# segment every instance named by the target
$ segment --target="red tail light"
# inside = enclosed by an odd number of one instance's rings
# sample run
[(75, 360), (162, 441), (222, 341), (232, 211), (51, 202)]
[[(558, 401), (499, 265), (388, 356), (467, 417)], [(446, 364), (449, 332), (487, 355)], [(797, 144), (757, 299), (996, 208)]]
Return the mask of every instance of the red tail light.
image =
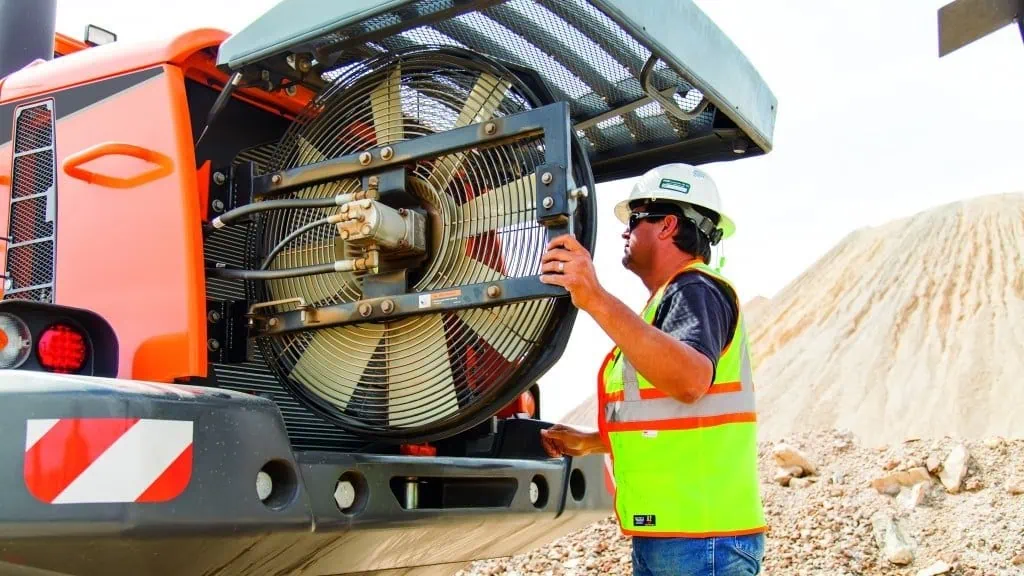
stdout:
[(80, 371), (85, 364), (87, 352), (85, 338), (79, 331), (66, 325), (58, 324), (48, 328), (40, 335), (37, 351), (40, 364), (44, 369), (54, 372), (63, 373), (72, 373)]

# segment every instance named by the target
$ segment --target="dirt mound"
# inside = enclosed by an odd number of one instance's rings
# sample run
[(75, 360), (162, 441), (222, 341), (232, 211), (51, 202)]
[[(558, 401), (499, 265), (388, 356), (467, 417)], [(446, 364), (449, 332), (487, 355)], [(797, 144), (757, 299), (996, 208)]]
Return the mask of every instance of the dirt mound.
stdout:
[[(859, 445), (850, 432), (829, 431), (788, 437), (784, 443), (813, 462), (814, 474), (787, 481), (787, 487), (776, 481), (778, 442), (762, 442), (759, 459), (762, 491), (769, 528), (767, 536), (764, 575), (890, 575), (947, 574), (961, 576), (1024, 575), (1024, 441), (999, 438), (962, 442), (950, 438), (910, 441), (878, 448)], [(631, 575), (629, 538), (621, 535), (613, 518), (559, 539), (548, 546), (516, 557), (475, 563), (459, 576), (602, 575)], [(962, 470), (955, 487), (952, 479)]]
[(1024, 419), (1014, 417), (1018, 406), (1024, 405), (1024, 290), (1024, 194), (1006, 194), (947, 205), (898, 221), (852, 234), (771, 300), (770, 305), (750, 327), (762, 436), (770, 439), (800, 431), (836, 427), (850, 430), (867, 442), (912, 436), (951, 436), (977, 438), (992, 434), (1024, 436)]

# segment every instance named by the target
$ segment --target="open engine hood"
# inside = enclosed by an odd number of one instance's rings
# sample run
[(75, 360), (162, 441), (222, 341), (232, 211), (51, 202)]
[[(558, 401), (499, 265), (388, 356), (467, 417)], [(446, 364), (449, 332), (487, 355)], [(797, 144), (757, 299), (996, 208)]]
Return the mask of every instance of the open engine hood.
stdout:
[[(556, 100), (568, 101), (576, 133), (584, 140), (597, 181), (634, 176), (655, 165), (673, 161), (700, 163), (732, 160), (767, 153), (772, 147), (777, 100), (763, 79), (729, 38), (690, 0), (638, 2), (632, 0), (284, 0), (221, 45), (217, 64), (231, 70), (264, 71), (302, 81), (325, 78), (325, 74), (379, 53), (416, 44), (445, 44), (463, 46), (533, 72)], [(305, 75), (295, 67), (296, 54), (315, 64)]]

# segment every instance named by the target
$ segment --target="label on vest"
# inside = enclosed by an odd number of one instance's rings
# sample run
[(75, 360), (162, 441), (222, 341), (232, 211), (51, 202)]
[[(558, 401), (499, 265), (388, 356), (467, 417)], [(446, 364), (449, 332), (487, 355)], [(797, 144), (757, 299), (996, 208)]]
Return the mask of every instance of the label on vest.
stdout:
[(633, 523), (634, 527), (656, 526), (655, 515), (633, 515)]

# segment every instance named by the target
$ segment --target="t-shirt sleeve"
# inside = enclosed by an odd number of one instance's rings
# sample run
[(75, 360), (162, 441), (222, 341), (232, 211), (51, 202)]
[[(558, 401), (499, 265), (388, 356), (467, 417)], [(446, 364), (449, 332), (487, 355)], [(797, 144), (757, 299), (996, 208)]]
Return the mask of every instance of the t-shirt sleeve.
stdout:
[(654, 325), (708, 357), (713, 366), (713, 375), (717, 368), (717, 362), (735, 330), (736, 316), (735, 304), (731, 294), (718, 283), (699, 273), (681, 275), (666, 288), (665, 295), (655, 315)]

